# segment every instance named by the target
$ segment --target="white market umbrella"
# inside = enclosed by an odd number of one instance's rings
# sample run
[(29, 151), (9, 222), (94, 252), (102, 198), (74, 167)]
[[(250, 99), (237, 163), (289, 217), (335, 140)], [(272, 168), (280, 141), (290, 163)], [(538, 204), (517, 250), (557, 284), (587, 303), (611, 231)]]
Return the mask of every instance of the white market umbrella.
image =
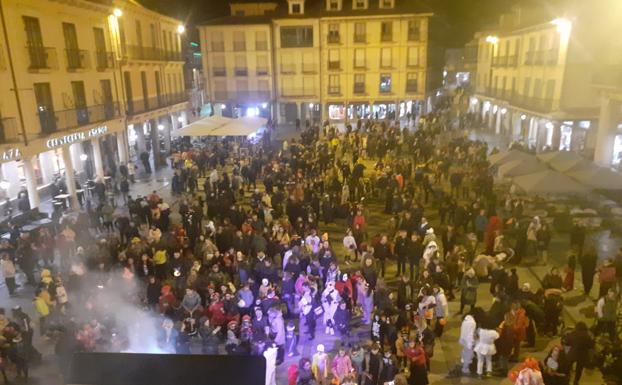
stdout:
[(528, 194), (553, 194), (557, 195), (572, 194), (580, 194), (589, 192), (589, 188), (577, 182), (571, 178), (558, 172), (551, 170), (547, 170), (536, 173), (520, 176), (514, 178), (513, 183), (524, 192)]
[(514, 160), (504, 163), (499, 166), (498, 173), (499, 177), (508, 178), (540, 172), (548, 169), (546, 165), (536, 160), (525, 160), (517, 159), (519, 160)]
[(225, 117), (213, 115), (194, 122), (180, 129), (172, 131), (170, 135), (177, 136), (208, 136), (210, 132), (228, 123), (233, 119)]
[(263, 126), (267, 123), (267, 119), (259, 117), (244, 117), (237, 119), (232, 119), (225, 124), (211, 131), (209, 135), (214, 136), (247, 136), (255, 133)]
[(505, 163), (516, 160), (535, 160), (534, 156), (528, 153), (513, 149), (508, 151), (497, 153), (489, 156), (489, 160), (492, 165), (496, 165), (498, 166)]
[(607, 190), (622, 190), (622, 174), (603, 167), (599, 167), (593, 164), (592, 167), (582, 169), (568, 173), (569, 176), (582, 183), (596, 189)]

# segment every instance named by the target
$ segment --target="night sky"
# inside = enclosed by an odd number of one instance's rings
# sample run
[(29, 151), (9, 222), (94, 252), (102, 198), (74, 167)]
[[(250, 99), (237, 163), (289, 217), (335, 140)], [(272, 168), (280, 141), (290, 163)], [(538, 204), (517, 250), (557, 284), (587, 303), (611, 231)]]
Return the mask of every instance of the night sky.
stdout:
[[(500, 13), (509, 9), (512, 4), (517, 3), (522, 0), (396, 0), (400, 1), (418, 1), (429, 6), (437, 16), (437, 22), (440, 30), (436, 37), (441, 45), (445, 47), (461, 47), (472, 37), (474, 32), (496, 21)], [(143, 5), (174, 17), (185, 20), (189, 24), (204, 21), (213, 18), (228, 15), (228, 3), (237, 0), (139, 0)], [(310, 1), (324, 1), (322, 0), (306, 0)]]

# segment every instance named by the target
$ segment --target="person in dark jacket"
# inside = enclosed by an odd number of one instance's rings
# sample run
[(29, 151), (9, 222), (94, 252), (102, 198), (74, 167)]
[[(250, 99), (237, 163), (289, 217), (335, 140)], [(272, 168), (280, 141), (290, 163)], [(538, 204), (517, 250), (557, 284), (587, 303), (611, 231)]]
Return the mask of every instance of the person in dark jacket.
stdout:
[(410, 241), (408, 244), (408, 254), (410, 269), (410, 277), (411, 281), (415, 281), (419, 275), (419, 268), (421, 259), (423, 255), (424, 249), (421, 239), (421, 236), (416, 232), (411, 235)]
[(156, 310), (159, 303), (159, 298), (161, 294), (162, 285), (156, 280), (155, 276), (151, 275), (148, 279), (148, 282), (146, 292), (146, 298), (148, 306), (152, 309)]
[(588, 330), (587, 325), (583, 322), (579, 322), (575, 325), (575, 329), (565, 337), (565, 341), (562, 342), (569, 347), (568, 357), (571, 363), (571, 367), (574, 366), (575, 372), (573, 382), (574, 385), (578, 385), (580, 382), (583, 370), (589, 363), (589, 352), (594, 346), (594, 341)]
[(593, 285), (594, 275), (596, 271), (597, 259), (598, 257), (595, 249), (591, 247), (582, 254), (579, 259), (580, 267), (581, 267), (582, 281), (584, 288), (584, 292), (587, 297), (591, 290)]

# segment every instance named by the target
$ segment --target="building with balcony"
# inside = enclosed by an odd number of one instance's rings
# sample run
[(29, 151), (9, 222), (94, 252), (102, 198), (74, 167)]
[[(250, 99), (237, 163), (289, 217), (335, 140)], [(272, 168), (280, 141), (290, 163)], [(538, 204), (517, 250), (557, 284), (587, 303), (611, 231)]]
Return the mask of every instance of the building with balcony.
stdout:
[[(342, 121), (373, 116), (381, 119), (403, 116), (408, 112), (416, 114), (425, 96), (426, 87), (428, 22), (431, 14), (425, 13), (411, 2), (404, 0), (325, 0), (319, 1), (289, 0), (284, 2), (240, 3), (231, 5), (232, 16), (210, 21), (201, 26), (201, 44), (211, 97), (217, 106), (240, 108), (239, 113), (250, 106), (252, 113), (264, 113), (281, 123), (310, 120)], [(257, 61), (260, 53), (246, 50), (245, 61), (239, 57), (241, 47), (253, 45), (253, 36), (259, 31), (269, 37), (267, 59), (270, 70), (266, 77), (268, 89), (259, 86), (260, 79), (253, 79), (252, 63)], [(240, 82), (242, 93), (237, 93), (239, 80), (248, 78), (251, 95), (255, 91), (271, 97), (267, 100), (251, 99), (245, 100), (246, 93), (245, 82)], [(251, 67), (247, 76), (239, 68)], [(243, 64), (247, 66), (237, 66), (236, 61)], [(226, 55), (219, 53), (233, 51)]]
[[(27, 189), (31, 207), (40, 206), (40, 197), (57, 179), (62, 179), (74, 205), (76, 201), (76, 182), (89, 178), (103, 178), (107, 171), (130, 159), (126, 127), (164, 116), (171, 122), (171, 114), (185, 107), (183, 80), (179, 75), (184, 62), (179, 62), (179, 47), (160, 28), (166, 28), (179, 41), (176, 31), (179, 22), (157, 14), (129, 0), (99, 1), (76, 0), (71, 2), (51, 0), (6, 0), (1, 2), (0, 35), (0, 150), (2, 154), (0, 172), (3, 188), (0, 195), (13, 199), (23, 187)], [(129, 25), (138, 26), (140, 19), (145, 26), (145, 36), (148, 30), (159, 32), (158, 43), (137, 44), (135, 40), (127, 40)], [(128, 90), (141, 89), (146, 92), (135, 94)], [(138, 48), (130, 49), (129, 41)]]
[(470, 102), (470, 111), (478, 114), (483, 125), (497, 133), (525, 143), (527, 147), (540, 151), (549, 149), (570, 150), (581, 152), (592, 157), (595, 148), (599, 113), (599, 96), (596, 88), (592, 86), (592, 79), (602, 56), (608, 49), (603, 46), (603, 36), (609, 35), (614, 23), (602, 18), (614, 4), (613, 0), (594, 3), (567, 0), (554, 2), (545, 9), (536, 7), (523, 8), (517, 5), (510, 13), (502, 15), (496, 28), (477, 33), (474, 39), (478, 46), (478, 58), (475, 83), (475, 93)]

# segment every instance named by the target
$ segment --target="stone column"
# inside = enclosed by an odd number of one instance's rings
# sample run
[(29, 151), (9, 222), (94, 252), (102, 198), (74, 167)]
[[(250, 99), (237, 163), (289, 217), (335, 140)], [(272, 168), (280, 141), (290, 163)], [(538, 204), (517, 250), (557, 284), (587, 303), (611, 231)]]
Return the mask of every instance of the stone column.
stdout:
[(128, 151), (127, 136), (127, 132), (125, 131), (121, 131), (116, 134), (117, 136), (117, 147), (119, 158), (119, 162), (123, 164), (127, 164), (128, 162)]
[(38, 208), (40, 205), (40, 198), (39, 193), (37, 189), (37, 181), (34, 169), (32, 162), (34, 158), (24, 158), (23, 163), (24, 171), (26, 179), (26, 185), (31, 209)]
[(501, 132), (501, 121), (502, 117), (501, 110), (503, 108), (499, 107), (495, 115), (495, 132), (496, 134), (500, 134)]
[(134, 124), (134, 129), (136, 134), (137, 152), (136, 151), (137, 158), (139, 158), (141, 153), (145, 151), (146, 151), (146, 140), (144, 131), (145, 125), (148, 123), (137, 123), (139, 124)]
[(78, 209), (78, 204), (76, 191), (74, 171), (73, 164), (71, 157), (69, 146), (63, 146), (62, 149), (62, 154), (65, 167), (65, 181), (67, 188), (67, 192), (70, 196), (70, 207), (73, 211)]
[(617, 130), (615, 116), (616, 111), (619, 107), (619, 103), (603, 96), (601, 99), (601, 104), (596, 141), (594, 161), (602, 166), (610, 166), (614, 158), (613, 147)]
[(551, 149), (554, 151), (560, 150), (559, 149), (561, 137), (561, 127), (560, 122), (556, 121), (552, 123), (554, 124), (553, 129), (553, 130), (551, 142)]
[(166, 118), (162, 118), (164, 119), (161, 119), (161, 123), (164, 127), (163, 131), (164, 143), (165, 150), (168, 156), (169, 153), (170, 155), (171, 147), (171, 123)]
[(102, 156), (101, 145), (98, 137), (91, 139), (91, 144), (93, 151), (93, 161), (95, 169), (95, 173), (96, 179), (103, 181), (105, 175)]
[(154, 119), (149, 121), (150, 131), (150, 136), (152, 148), (154, 162), (154, 166), (157, 170), (162, 163), (161, 161), (160, 150), (160, 145), (159, 136), (158, 121)]

